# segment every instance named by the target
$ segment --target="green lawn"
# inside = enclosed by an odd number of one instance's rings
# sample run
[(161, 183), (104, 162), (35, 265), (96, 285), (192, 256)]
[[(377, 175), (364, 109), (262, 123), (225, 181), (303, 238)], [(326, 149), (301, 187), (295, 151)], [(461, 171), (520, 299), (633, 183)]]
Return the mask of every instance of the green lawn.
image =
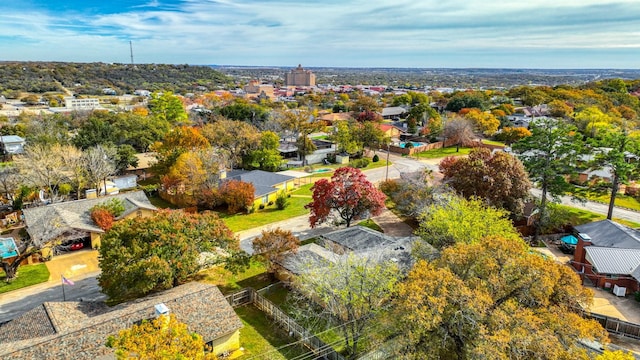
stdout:
[[(616, 206), (633, 210), (640, 211), (640, 201), (633, 197), (617, 193), (615, 203)], [(588, 192), (584, 194), (589, 200), (609, 205), (610, 197), (610, 193), (592, 192)]]
[[(557, 205), (566, 211), (569, 215), (569, 222), (574, 225), (578, 225), (587, 223), (606, 219), (607, 216), (596, 213), (590, 212), (585, 210), (579, 209), (573, 207), (561, 205)], [(613, 218), (614, 221), (632, 228), (640, 228), (640, 223), (631, 222), (623, 219)]]
[(484, 139), (483, 138), (482, 143), (490, 145), (506, 146), (507, 145), (503, 142), (492, 140)]
[(382, 233), (383, 231), (383, 229), (376, 223), (372, 219), (368, 219), (363, 221), (362, 221), (357, 224), (358, 225), (362, 226), (378, 231)]
[(245, 350), (244, 354), (236, 359), (271, 359), (278, 360), (290, 359), (310, 353), (310, 351), (301, 345), (297, 345), (284, 347), (286, 345), (295, 341), (287, 335), (285, 331), (276, 325), (262, 312), (252, 306), (243, 306), (235, 309), (235, 311), (241, 319), (244, 326), (240, 331), (240, 341), (241, 345)]
[(226, 295), (247, 287), (252, 287), (255, 289), (260, 289), (278, 281), (269, 276), (266, 272), (264, 264), (252, 259), (250, 268), (242, 273), (234, 274), (222, 266), (217, 266), (200, 272), (194, 276), (194, 280), (209, 283), (218, 286), (222, 293)]
[(258, 210), (250, 214), (242, 214), (228, 215), (223, 213), (219, 213), (221, 218), (232, 231), (236, 232), (253, 228), (284, 220), (303, 215), (308, 214), (310, 210), (304, 209), (304, 205), (308, 204), (311, 200), (310, 198), (302, 197), (291, 197), (289, 200), (289, 204), (284, 210), (279, 210), (273, 205), (262, 210)]
[(290, 194), (300, 196), (307, 196), (311, 197), (312, 195), (311, 187), (313, 186), (313, 183), (309, 183), (311, 184), (306, 184), (301, 186)]
[(44, 263), (32, 265), (23, 265), (18, 268), (18, 276), (12, 283), (5, 283), (5, 276), (4, 272), (0, 271), (0, 293), (4, 293), (25, 287), (45, 282), (49, 280), (49, 272)]
[(472, 148), (468, 148), (462, 147), (459, 148), (459, 152), (456, 152), (456, 147), (455, 146), (451, 147), (439, 148), (422, 152), (417, 155), (420, 158), (425, 158), (429, 159), (442, 158), (449, 156), (459, 156), (468, 155)]
[(152, 205), (156, 206), (158, 208), (164, 209), (168, 208), (171, 209), (175, 209), (179, 208), (177, 206), (170, 203), (161, 198), (160, 197), (160, 196), (156, 194), (156, 195), (149, 197), (149, 201), (150, 201)]

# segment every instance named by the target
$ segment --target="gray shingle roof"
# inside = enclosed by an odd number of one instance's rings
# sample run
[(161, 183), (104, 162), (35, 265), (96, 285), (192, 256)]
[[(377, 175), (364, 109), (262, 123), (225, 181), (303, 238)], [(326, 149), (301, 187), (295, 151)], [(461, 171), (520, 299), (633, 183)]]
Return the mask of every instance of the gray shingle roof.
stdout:
[(296, 275), (300, 275), (311, 268), (321, 267), (325, 267), (331, 262), (335, 262), (337, 255), (322, 247), (316, 244), (310, 243), (299, 247), (296, 253), (288, 253), (279, 263), (283, 268)]
[(640, 249), (640, 232), (617, 223), (610, 220), (603, 220), (576, 226), (573, 228), (579, 233), (587, 233), (591, 237), (593, 246), (604, 247), (634, 249)]
[(56, 238), (65, 233), (88, 232), (101, 233), (104, 231), (96, 225), (91, 218), (90, 213), (90, 209), (94, 206), (112, 198), (117, 198), (123, 200), (125, 208), (124, 213), (119, 217), (123, 217), (140, 209), (158, 210), (149, 201), (143, 191), (134, 191), (103, 197), (58, 203), (23, 210), (27, 231), (37, 245), (41, 244)]
[(258, 170), (247, 171), (243, 170), (234, 170), (227, 172), (227, 179), (237, 180), (253, 184), (255, 189), (255, 199), (274, 192), (278, 190), (275, 186), (296, 178), (292, 176)]
[(394, 238), (385, 235), (377, 231), (361, 226), (355, 226), (335, 231), (322, 235), (322, 238), (327, 239), (352, 251), (361, 251), (379, 247), (391, 243), (396, 242)]
[[(242, 327), (242, 322), (216, 286), (193, 282), (131, 302), (118, 305), (112, 308), (108, 308), (102, 304), (76, 302), (54, 303), (46, 303), (32, 312), (28, 312), (0, 327), (0, 358), (27, 359), (93, 359), (114, 353), (104, 345), (107, 338), (143, 319), (155, 318), (154, 304), (164, 303), (179, 321), (186, 323), (190, 330), (201, 335), (206, 342), (234, 332)], [(17, 336), (12, 331), (19, 326), (32, 329), (42, 328), (30, 338), (26, 339), (24, 334)]]
[(637, 269), (640, 264), (640, 249), (629, 249), (609, 248), (594, 246), (585, 247), (587, 261), (595, 267), (598, 273), (605, 274), (631, 275)]

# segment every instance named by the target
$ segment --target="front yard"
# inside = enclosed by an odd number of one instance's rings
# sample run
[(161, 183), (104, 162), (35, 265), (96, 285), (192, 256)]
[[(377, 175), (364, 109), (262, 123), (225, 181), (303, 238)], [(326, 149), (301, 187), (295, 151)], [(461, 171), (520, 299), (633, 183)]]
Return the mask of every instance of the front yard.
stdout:
[(38, 263), (40, 264), (28, 265), (23, 265), (18, 268), (18, 277), (13, 282), (9, 283), (4, 282), (6, 277), (3, 271), (0, 270), (0, 294), (48, 281), (50, 273), (48, 269), (44, 263)]

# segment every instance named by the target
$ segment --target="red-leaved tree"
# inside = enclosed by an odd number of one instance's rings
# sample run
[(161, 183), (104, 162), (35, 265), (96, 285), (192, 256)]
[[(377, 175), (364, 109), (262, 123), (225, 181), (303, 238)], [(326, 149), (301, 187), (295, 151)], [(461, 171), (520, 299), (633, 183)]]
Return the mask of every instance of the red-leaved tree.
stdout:
[(324, 179), (317, 181), (312, 188), (313, 194), (313, 201), (304, 207), (311, 210), (310, 225), (314, 227), (329, 220), (334, 214), (346, 222), (346, 227), (350, 226), (352, 221), (362, 219), (380, 214), (385, 207), (384, 203), (386, 196), (371, 183), (359, 169), (348, 167), (344, 167), (336, 170), (330, 180)]
[(222, 199), (228, 206), (228, 211), (233, 214), (241, 210), (247, 210), (253, 203), (255, 195), (255, 188), (253, 184), (237, 180), (227, 180), (229, 181), (224, 181), (220, 187), (219, 192)]

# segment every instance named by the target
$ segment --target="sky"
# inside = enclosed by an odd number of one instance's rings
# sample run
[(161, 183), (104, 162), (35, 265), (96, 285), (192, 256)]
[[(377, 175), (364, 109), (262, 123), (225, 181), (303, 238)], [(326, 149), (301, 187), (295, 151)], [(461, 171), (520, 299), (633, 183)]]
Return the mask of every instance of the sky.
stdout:
[(5, 0), (0, 3), (0, 61), (48, 61), (130, 63), (130, 41), (135, 63), (157, 63), (209, 65), (339, 67), (452, 68), (539, 68), (550, 69), (605, 68), (640, 69), (640, 0), (387, 0), (101, 0)]

